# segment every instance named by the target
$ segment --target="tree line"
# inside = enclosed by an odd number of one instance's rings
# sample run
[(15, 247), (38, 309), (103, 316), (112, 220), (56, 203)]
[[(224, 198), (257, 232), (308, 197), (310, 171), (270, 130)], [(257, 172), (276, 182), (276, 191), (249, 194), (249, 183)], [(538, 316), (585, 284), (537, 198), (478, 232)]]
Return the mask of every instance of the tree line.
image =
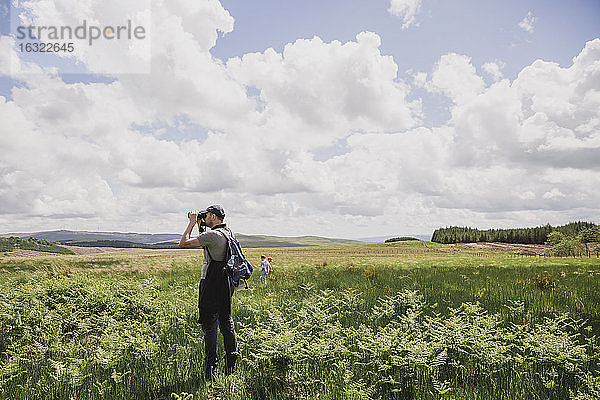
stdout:
[(546, 244), (552, 247), (546, 252), (552, 256), (571, 256), (576, 257), (584, 256), (591, 257), (594, 253), (596, 257), (600, 256), (600, 226), (597, 225), (592, 227), (584, 229), (575, 234), (565, 234), (559, 231), (554, 231), (549, 234)]
[(384, 244), (385, 243), (390, 243), (404, 241), (419, 241), (419, 239), (412, 237), (406, 237), (402, 236), (404, 237), (396, 237), (385, 240)]
[(431, 241), (444, 244), (459, 243), (482, 242), (497, 242), (525, 244), (546, 244), (551, 233), (557, 232), (567, 237), (574, 237), (584, 230), (597, 227), (594, 223), (579, 221), (569, 223), (565, 225), (554, 227), (548, 224), (542, 226), (527, 228), (497, 229), (482, 230), (474, 228), (464, 227), (449, 227), (436, 229), (433, 234)]

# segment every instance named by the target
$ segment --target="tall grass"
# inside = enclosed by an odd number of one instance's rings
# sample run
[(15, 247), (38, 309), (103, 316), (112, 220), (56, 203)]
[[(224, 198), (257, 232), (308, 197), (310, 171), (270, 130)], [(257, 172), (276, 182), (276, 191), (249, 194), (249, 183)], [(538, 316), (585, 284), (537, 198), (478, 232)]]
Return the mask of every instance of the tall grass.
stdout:
[(600, 263), (597, 259), (513, 258), (508, 254), (491, 253), (481, 257), (470, 251), (426, 243), (401, 243), (379, 246), (254, 250), (248, 252), (251, 258), (268, 251), (275, 259), (274, 271), (267, 285), (262, 287), (254, 275), (248, 289), (235, 293), (233, 307), (240, 353), (239, 369), (231, 378), (219, 374), (212, 384), (202, 378), (203, 341), (196, 308), (200, 264), (199, 251), (144, 251), (98, 256), (33, 259), (0, 258), (0, 399), (149, 399), (184, 398), (188, 392), (196, 399), (296, 399), (300, 398), (389, 399), (600, 399), (599, 349), (597, 337), (600, 333)]

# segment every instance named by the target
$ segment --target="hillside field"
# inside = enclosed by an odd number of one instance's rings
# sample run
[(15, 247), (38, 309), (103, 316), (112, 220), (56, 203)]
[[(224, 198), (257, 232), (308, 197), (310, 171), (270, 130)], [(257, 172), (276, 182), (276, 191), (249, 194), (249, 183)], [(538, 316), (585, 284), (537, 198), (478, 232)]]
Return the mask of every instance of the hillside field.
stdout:
[(529, 257), (507, 252), (423, 242), (398, 242), (389, 244), (256, 249), (246, 249), (247, 258), (258, 265), (260, 253), (274, 257), (273, 272), (266, 286), (261, 286), (256, 271), (249, 283), (249, 289), (237, 291), (232, 302), (240, 353), (239, 369), (231, 378), (219, 374), (213, 384), (203, 381), (203, 340), (197, 313), (197, 285), (200, 278), (201, 250), (133, 250), (98, 254), (38, 257), (0, 256), (0, 399), (184, 399), (244, 399), (600, 399), (600, 258)]

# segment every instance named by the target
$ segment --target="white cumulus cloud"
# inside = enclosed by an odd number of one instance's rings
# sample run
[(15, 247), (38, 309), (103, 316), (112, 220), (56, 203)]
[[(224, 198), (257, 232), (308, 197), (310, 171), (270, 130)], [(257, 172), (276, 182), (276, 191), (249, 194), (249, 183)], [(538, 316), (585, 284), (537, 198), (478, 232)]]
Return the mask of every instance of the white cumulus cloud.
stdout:
[(408, 84), (398, 79), (398, 67), (391, 56), (382, 55), (379, 49), (381, 42), (379, 36), (371, 32), (362, 32), (356, 36), (356, 41), (344, 43), (337, 41), (325, 43), (318, 37), (309, 40), (301, 39), (287, 45), (281, 54), (269, 49), (262, 53), (247, 54), (240, 58), (229, 59), (226, 70), (238, 81), (245, 85), (257, 88), (260, 92), (260, 100), (266, 105), (263, 114), (265, 129), (271, 130), (272, 140), (283, 145), (289, 142), (289, 130), (281, 130), (277, 127), (270, 128), (274, 124), (285, 124), (299, 133), (294, 142), (293, 147), (312, 148), (330, 144), (337, 139), (346, 136), (349, 130), (404, 130), (416, 125), (420, 116), (420, 102), (408, 101), (407, 96), (410, 90)]
[(592, 200), (600, 196), (597, 184), (600, 180), (600, 131), (598, 121), (600, 114), (600, 79), (600, 38), (589, 42), (568, 68), (564, 68), (555, 63), (538, 60), (522, 70), (513, 82), (504, 79), (486, 87), (467, 57), (454, 54), (442, 56), (429, 78), (417, 73), (420, 83), (429, 90), (443, 93), (454, 101), (446, 128), (450, 139), (446, 139), (444, 150), (437, 154), (446, 154), (445, 160), (433, 173), (443, 185), (437, 187), (440, 196), (428, 196), (436, 206), (458, 210), (463, 209), (485, 213), (506, 211), (514, 213), (524, 210), (559, 210), (588, 209), (588, 215), (592, 215), (597, 207)]
[(476, 73), (476, 68), (472, 65), (470, 57), (453, 53), (442, 56), (436, 65), (428, 85), (428, 89), (434, 92), (440, 92), (445, 94), (450, 98), (457, 103), (464, 103), (482, 93), (485, 86), (483, 79)]
[(535, 27), (534, 25), (536, 21), (536, 18), (531, 11), (519, 22), (519, 27), (525, 31), (531, 33), (533, 32)]
[(502, 69), (504, 69), (506, 65), (506, 63), (500, 61), (498, 62), (488, 62), (482, 65), (482, 69), (491, 77), (494, 82), (498, 81), (502, 79), (503, 77)]
[(413, 25), (417, 25), (416, 19), (416, 15), (421, 11), (422, 1), (420, 0), (391, 0), (390, 5), (388, 12), (397, 17), (402, 19), (403, 22), (402, 29), (406, 29)]

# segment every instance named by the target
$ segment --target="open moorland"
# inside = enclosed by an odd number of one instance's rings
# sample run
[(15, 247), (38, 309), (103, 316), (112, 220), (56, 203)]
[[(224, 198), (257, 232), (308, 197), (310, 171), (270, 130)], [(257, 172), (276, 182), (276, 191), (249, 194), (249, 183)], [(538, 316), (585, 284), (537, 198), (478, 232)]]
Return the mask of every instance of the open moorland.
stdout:
[(0, 254), (0, 399), (159, 399), (182, 398), (213, 399), (600, 399), (600, 259), (523, 256), (513, 252), (421, 242), (399, 242), (379, 245), (254, 249), (247, 249), (247, 257), (257, 263), (262, 252), (274, 258), (274, 271), (266, 286), (261, 286), (255, 272), (248, 289), (235, 292), (233, 306), (241, 358), (237, 372), (228, 378), (220, 374), (209, 384), (202, 377), (203, 342), (196, 306), (202, 252), (197, 250), (133, 250), (105, 253), (35, 257)]

